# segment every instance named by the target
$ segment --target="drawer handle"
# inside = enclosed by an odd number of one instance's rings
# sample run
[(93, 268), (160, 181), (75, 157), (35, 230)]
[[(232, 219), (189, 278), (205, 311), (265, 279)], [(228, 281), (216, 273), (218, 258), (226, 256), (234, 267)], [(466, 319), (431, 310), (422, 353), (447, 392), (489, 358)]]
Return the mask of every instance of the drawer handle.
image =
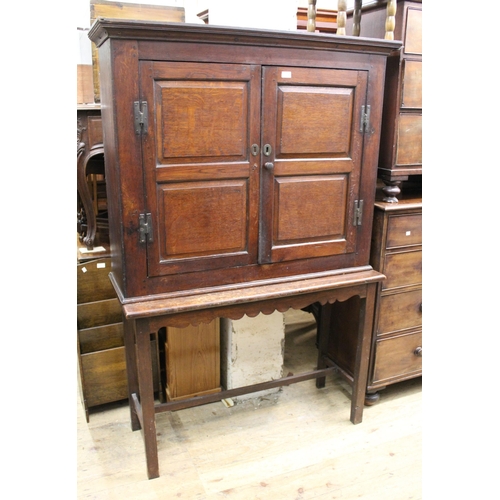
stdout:
[(264, 165), (264, 166), (267, 170), (272, 171), (274, 167), (274, 164), (271, 162), (266, 162)]
[(420, 303), (419, 308), (419, 312), (423, 313), (422, 312), (422, 303)]
[(413, 353), (414, 353), (414, 355), (418, 357), (422, 357), (422, 346), (421, 348), (420, 346), (416, 348)]

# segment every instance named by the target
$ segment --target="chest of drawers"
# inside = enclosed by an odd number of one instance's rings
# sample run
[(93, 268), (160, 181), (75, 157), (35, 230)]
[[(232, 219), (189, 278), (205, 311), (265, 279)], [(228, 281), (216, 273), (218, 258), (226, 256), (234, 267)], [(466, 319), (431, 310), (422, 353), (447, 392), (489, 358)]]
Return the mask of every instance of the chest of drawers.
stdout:
[[(394, 39), (403, 41), (402, 52), (389, 58), (387, 67), (383, 119), (378, 177), (386, 183), (384, 190), (386, 201), (397, 202), (405, 181), (418, 179), (422, 174), (422, 0), (397, 0), (397, 6)], [(385, 1), (372, 6), (368, 6), (362, 11), (361, 36), (380, 38), (384, 38), (384, 17), (386, 13)]]
[(422, 375), (422, 204), (421, 197), (403, 197), (397, 204), (380, 201), (375, 203), (375, 208), (371, 260), (373, 267), (386, 275), (386, 280), (379, 285), (376, 307), (372, 363), (368, 392), (372, 392), (389, 384)]
[[(371, 349), (365, 404), (372, 404), (379, 400), (378, 391), (391, 384), (422, 375), (422, 199), (418, 196), (405, 196), (396, 204), (382, 201), (383, 193), (379, 190), (379, 200), (375, 204), (374, 220), (370, 262), (375, 269), (383, 273), (387, 277), (378, 287), (375, 305), (374, 330)], [(333, 305), (333, 327), (336, 334), (329, 339), (328, 355), (341, 367), (341, 371), (348, 380), (352, 378), (355, 361), (357, 326), (352, 320), (359, 312), (359, 300), (355, 297)]]

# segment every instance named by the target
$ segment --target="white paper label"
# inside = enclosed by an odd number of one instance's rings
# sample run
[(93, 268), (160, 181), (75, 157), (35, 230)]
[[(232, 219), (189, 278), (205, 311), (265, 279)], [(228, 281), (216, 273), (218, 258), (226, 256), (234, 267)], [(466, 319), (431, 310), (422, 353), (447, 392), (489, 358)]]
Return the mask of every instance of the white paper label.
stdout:
[(82, 267), (81, 270), (84, 274), (85, 273), (87, 272), (87, 269), (84, 267)]
[(104, 268), (106, 267), (106, 263), (97, 263), (97, 267), (98, 269), (100, 268)]
[(290, 79), (288, 78), (292, 78), (292, 74), (291, 71), (282, 71), (281, 76), (281, 77), (285, 79), (285, 78)]
[(411, 231), (406, 231), (406, 236), (410, 236), (411, 235)]

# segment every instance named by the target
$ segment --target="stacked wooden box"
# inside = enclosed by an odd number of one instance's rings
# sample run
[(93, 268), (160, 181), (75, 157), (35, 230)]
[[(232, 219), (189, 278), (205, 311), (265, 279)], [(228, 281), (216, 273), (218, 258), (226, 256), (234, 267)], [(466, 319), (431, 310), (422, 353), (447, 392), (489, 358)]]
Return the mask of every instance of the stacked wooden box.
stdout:
[[(121, 400), (128, 398), (125, 354), (123, 338), (123, 328), (121, 308), (115, 292), (108, 277), (110, 266), (110, 258), (103, 258), (77, 264), (77, 344), (79, 377), (82, 401), (88, 422), (90, 408), (104, 404)], [(158, 387), (158, 356), (156, 347), (157, 343), (154, 338), (152, 342), (153, 362), (155, 378), (155, 387)]]

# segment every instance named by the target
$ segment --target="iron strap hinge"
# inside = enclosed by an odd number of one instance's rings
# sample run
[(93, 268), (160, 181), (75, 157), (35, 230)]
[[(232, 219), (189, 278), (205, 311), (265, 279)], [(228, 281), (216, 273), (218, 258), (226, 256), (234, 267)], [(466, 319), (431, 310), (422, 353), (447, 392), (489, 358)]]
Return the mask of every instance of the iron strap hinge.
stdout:
[(356, 226), (362, 226), (362, 222), (363, 200), (355, 200), (354, 203), (354, 210), (353, 225)]
[(144, 214), (139, 214), (139, 243), (153, 242), (153, 237), (152, 222), (151, 213)]
[(146, 134), (148, 130), (148, 108), (147, 101), (134, 101), (134, 125), (136, 135)]
[(370, 105), (362, 105), (361, 108), (360, 127), (359, 131), (362, 133), (371, 133), (373, 132), (371, 128), (370, 121), (370, 117), (371, 109)]

